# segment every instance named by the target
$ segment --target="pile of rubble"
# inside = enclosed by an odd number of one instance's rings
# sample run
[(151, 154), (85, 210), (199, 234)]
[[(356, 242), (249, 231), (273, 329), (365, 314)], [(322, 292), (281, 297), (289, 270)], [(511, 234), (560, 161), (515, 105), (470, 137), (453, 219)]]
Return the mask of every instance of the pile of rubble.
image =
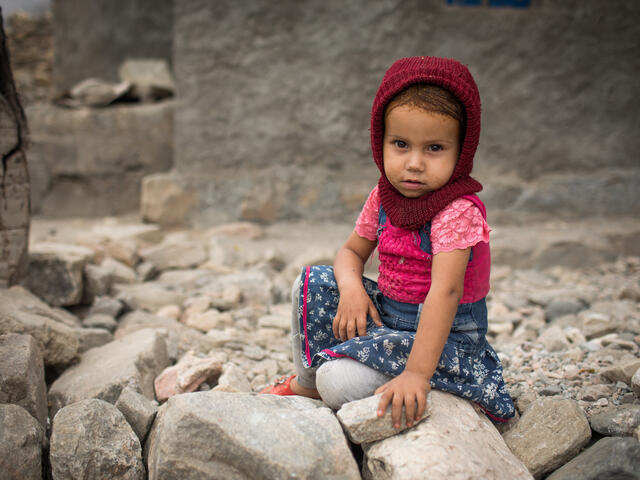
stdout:
[(254, 393), (278, 376), (293, 373), (290, 345), (290, 284), (305, 263), (329, 263), (350, 226), (259, 226), (249, 223), (229, 224), (203, 231), (161, 231), (157, 226), (107, 221), (77, 227), (73, 236), (34, 223), (30, 273), (24, 284), (0, 292), (0, 465), (10, 478), (121, 478), (475, 478), (498, 479), (541, 478), (604, 478), (616, 474), (636, 478), (640, 465), (640, 259), (632, 257), (583, 269), (524, 270), (495, 265), (489, 302), (489, 338), (503, 361), (507, 385), (520, 415), (498, 431), (469, 401), (436, 391), (430, 393), (428, 417), (410, 430), (392, 431), (390, 417), (375, 418), (375, 397), (345, 405), (338, 413), (309, 398), (260, 395)]

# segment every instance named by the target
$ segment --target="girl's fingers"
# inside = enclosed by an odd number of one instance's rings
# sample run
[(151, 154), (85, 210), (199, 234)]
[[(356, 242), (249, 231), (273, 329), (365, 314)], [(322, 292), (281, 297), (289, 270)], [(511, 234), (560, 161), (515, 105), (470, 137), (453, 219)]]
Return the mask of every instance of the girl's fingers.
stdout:
[(356, 322), (357, 326), (357, 331), (359, 336), (362, 336), (366, 335), (366, 328), (367, 320), (366, 315), (359, 317)]
[(404, 404), (405, 410), (405, 419), (407, 427), (412, 426), (415, 419), (416, 405), (416, 401), (413, 395), (406, 395)]
[(404, 399), (401, 395), (394, 395), (392, 401), (392, 421), (395, 428), (400, 428), (402, 419), (402, 410)]
[(347, 322), (346, 332), (346, 336), (345, 340), (350, 339), (356, 336), (356, 321), (352, 319), (352, 320)]
[(333, 333), (335, 338), (338, 339), (340, 338), (339, 326), (340, 326), (341, 315), (338, 312), (334, 318), (332, 325)]
[(382, 322), (380, 318), (379, 314), (373, 303), (370, 303), (369, 308), (369, 314), (371, 317), (375, 325), (380, 326), (382, 326)]
[(425, 411), (426, 407), (426, 395), (419, 395), (417, 398), (417, 409), (415, 415), (415, 421), (417, 421), (421, 418)]
[(386, 384), (377, 389), (375, 392), (377, 394), (383, 392), (378, 405), (377, 413), (378, 417), (383, 416), (386, 410), (388, 405), (392, 398), (393, 392), (386, 390)]

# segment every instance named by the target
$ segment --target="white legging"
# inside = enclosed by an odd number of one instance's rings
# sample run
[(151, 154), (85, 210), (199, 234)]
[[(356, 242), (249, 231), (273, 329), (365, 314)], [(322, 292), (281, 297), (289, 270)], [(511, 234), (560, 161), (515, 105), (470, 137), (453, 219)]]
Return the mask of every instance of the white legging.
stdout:
[(294, 283), (292, 291), (292, 343), (293, 359), (298, 383), (305, 388), (316, 388), (325, 404), (336, 411), (345, 403), (361, 399), (372, 395), (378, 387), (389, 381), (392, 377), (376, 370), (350, 358), (339, 358), (325, 362), (317, 369), (303, 367), (302, 359), (300, 326), (298, 316), (298, 302), (301, 285), (300, 277)]

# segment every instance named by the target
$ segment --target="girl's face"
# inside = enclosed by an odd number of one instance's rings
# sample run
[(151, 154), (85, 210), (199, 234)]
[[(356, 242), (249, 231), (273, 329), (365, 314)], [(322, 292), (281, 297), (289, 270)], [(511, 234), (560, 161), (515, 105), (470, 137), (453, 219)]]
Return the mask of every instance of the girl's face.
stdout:
[(402, 105), (394, 108), (385, 115), (385, 131), (383, 143), (383, 160), (386, 177), (395, 188), (405, 197), (416, 198), (440, 188), (448, 182), (453, 172), (459, 155), (460, 143), (460, 126), (458, 121), (447, 115), (431, 113), (410, 105)]

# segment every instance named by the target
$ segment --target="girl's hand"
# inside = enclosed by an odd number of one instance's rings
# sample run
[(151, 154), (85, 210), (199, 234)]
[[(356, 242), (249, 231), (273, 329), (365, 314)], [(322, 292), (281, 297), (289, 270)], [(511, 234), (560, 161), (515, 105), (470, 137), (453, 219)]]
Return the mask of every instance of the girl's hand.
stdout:
[(392, 421), (395, 429), (400, 429), (402, 422), (402, 408), (404, 404), (406, 423), (407, 427), (410, 427), (421, 418), (426, 408), (427, 395), (430, 390), (430, 386), (429, 379), (422, 374), (410, 371), (405, 369), (401, 374), (383, 385), (376, 390), (374, 394), (383, 393), (379, 402), (377, 414), (379, 417), (383, 416), (389, 403), (391, 403)]
[(341, 293), (336, 315), (333, 320), (333, 332), (335, 337), (343, 341), (359, 336), (366, 335), (367, 315), (371, 317), (374, 323), (378, 326), (382, 325), (378, 312), (370, 298), (362, 288), (339, 292)]

